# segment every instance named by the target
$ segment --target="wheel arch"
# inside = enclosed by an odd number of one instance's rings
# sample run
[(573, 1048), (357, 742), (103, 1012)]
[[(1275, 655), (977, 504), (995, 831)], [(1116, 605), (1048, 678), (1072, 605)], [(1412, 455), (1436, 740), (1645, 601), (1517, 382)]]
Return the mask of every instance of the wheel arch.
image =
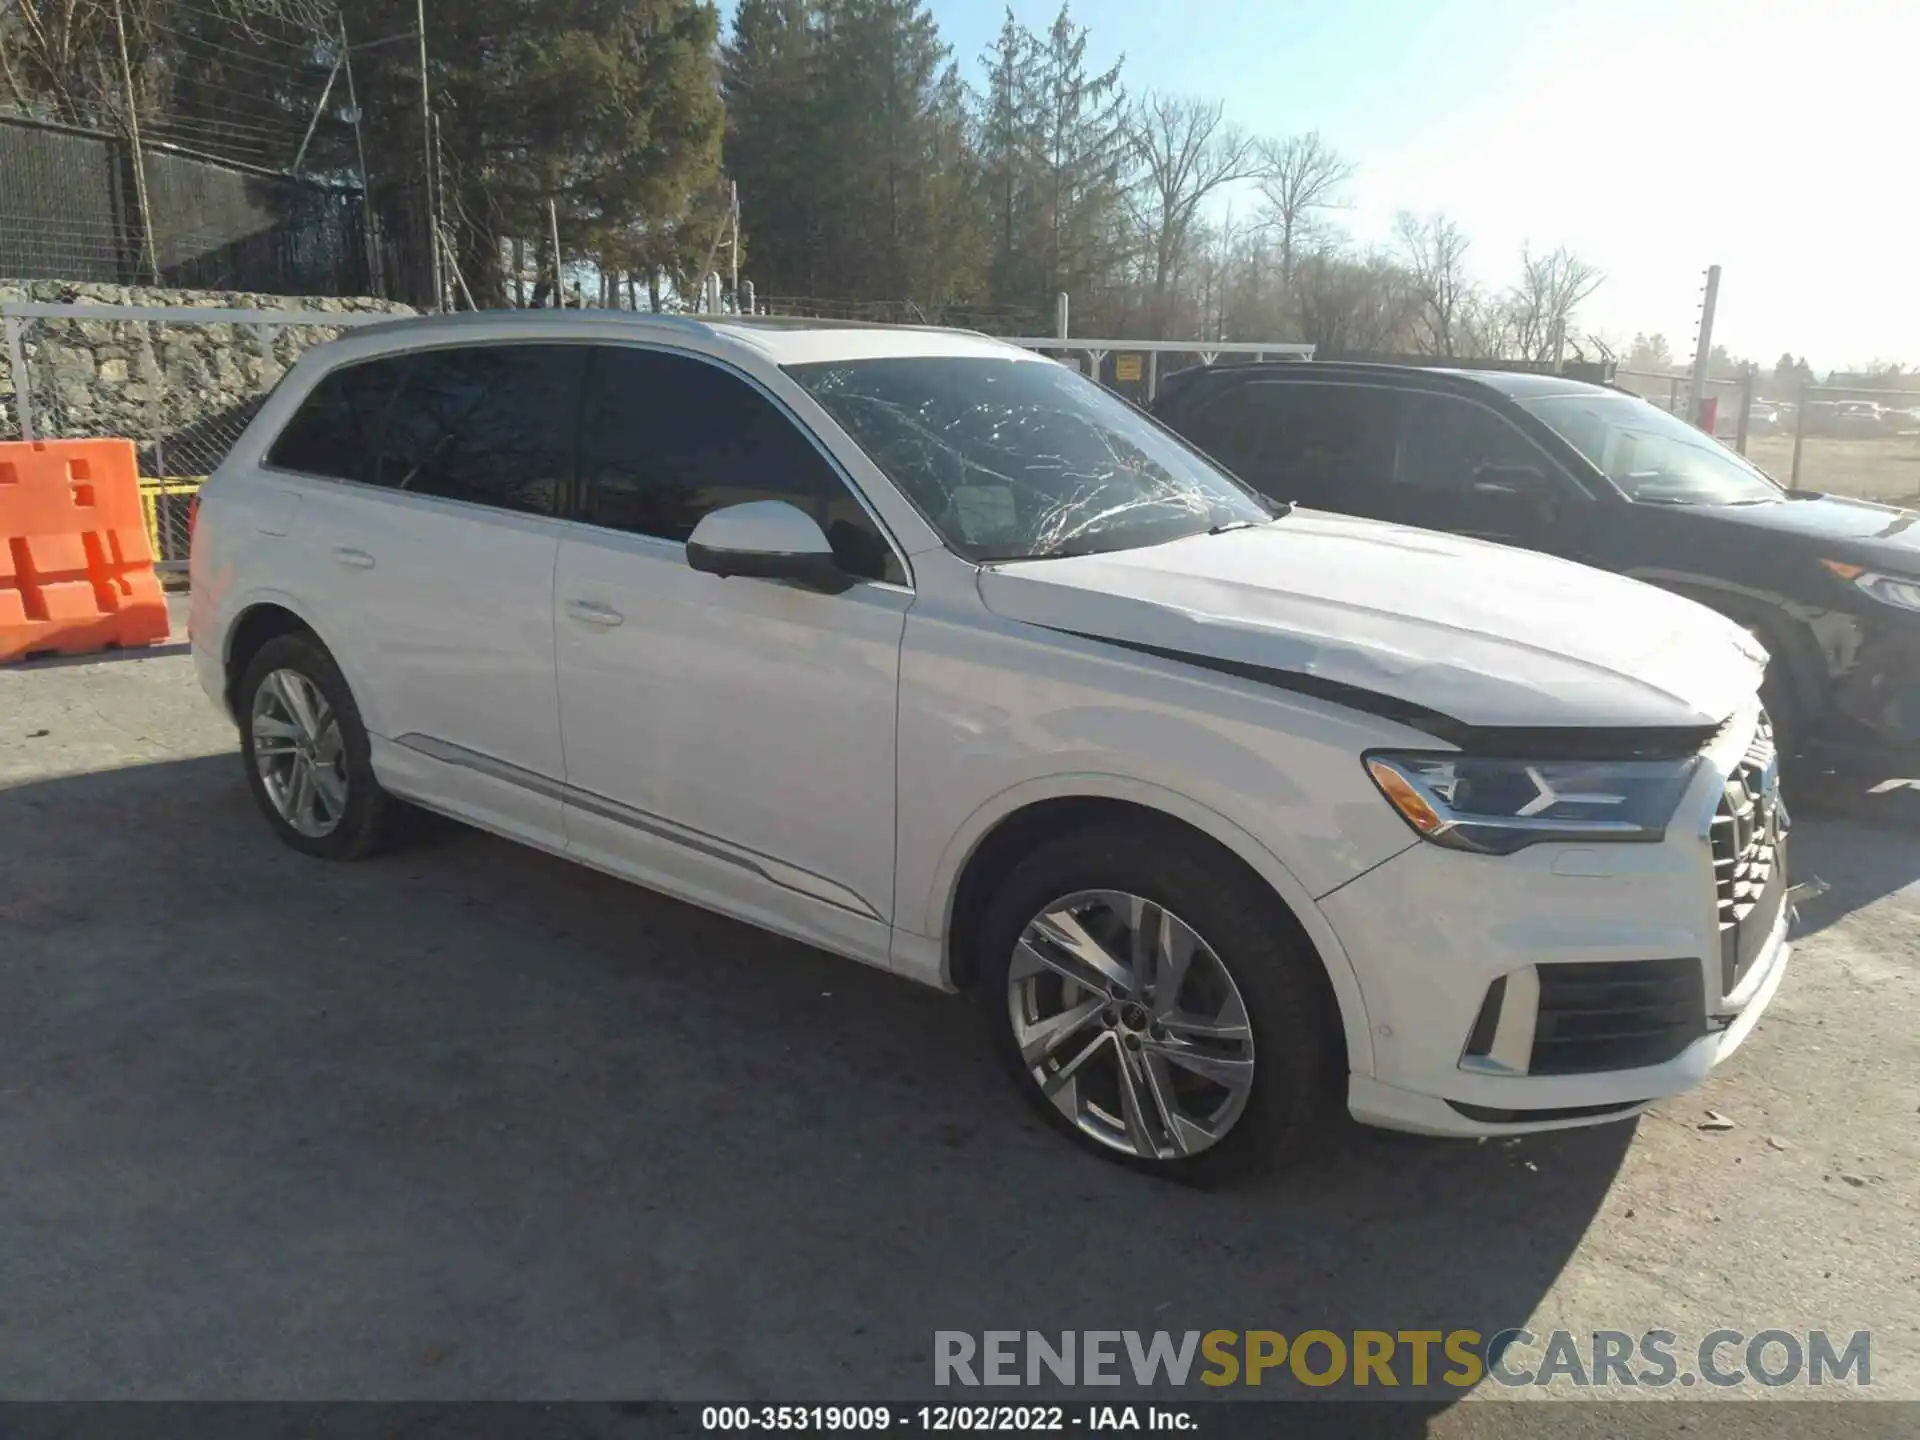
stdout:
[(222, 662), (227, 710), (238, 721), (239, 709), (238, 686), (254, 656), (270, 641), (288, 634), (302, 633), (310, 635), (329, 652), (345, 677), (370, 732), (373, 727), (367, 704), (369, 697), (337, 647), (292, 598), (278, 593), (265, 593), (249, 599), (238, 611), (226, 632)]
[(1272, 896), (1284, 921), (1290, 921), (1303, 945), (1317, 957), (1337, 1013), (1348, 1069), (1372, 1074), (1371, 1036), (1361, 988), (1350, 958), (1311, 895), (1279, 858), (1226, 816), (1176, 793), (1122, 777), (1078, 775), (1069, 790), (1038, 781), (1016, 787), (980, 808), (950, 843), (940, 863), (935, 891), (940, 929), (941, 983), (956, 990), (972, 984), (974, 928), (993, 888), (1025, 854), (1051, 837), (1093, 824), (1116, 822), (1155, 828), (1187, 838), (1223, 855)]

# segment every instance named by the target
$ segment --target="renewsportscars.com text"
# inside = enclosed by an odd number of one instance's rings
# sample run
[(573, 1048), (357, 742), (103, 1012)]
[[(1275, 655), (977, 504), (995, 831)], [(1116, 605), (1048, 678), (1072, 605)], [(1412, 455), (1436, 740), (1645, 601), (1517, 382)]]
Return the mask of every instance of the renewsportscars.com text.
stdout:
[(1319, 1328), (1291, 1335), (1269, 1330), (1036, 1332), (1009, 1330), (935, 1332), (934, 1383), (943, 1386), (1208, 1386), (1472, 1387), (1484, 1381), (1506, 1387), (1569, 1385), (1579, 1388), (1871, 1385), (1871, 1333), (1714, 1330), (1689, 1343), (1670, 1330), (1535, 1333), (1513, 1328), (1484, 1336), (1474, 1329), (1333, 1332)]

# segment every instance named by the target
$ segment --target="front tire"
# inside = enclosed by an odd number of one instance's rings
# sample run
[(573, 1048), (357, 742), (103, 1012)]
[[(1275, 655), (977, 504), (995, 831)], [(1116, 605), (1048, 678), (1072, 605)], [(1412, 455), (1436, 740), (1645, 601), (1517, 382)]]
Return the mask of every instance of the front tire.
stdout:
[(293, 849), (324, 860), (355, 861), (376, 853), (392, 837), (398, 805), (380, 786), (372, 770), (368, 737), (350, 689), (329, 652), (312, 635), (283, 634), (265, 644), (247, 666), (238, 694), (242, 752), (249, 787), (277, 836)]
[(990, 902), (979, 933), (978, 975), (999, 1052), (1023, 1096), (1054, 1126), (1104, 1157), (1171, 1178), (1208, 1182), (1296, 1160), (1308, 1149), (1330, 1105), (1329, 1062), (1337, 1054), (1333, 1007), (1319, 966), (1273, 895), (1222, 856), (1198, 854), (1179, 837), (1142, 829), (1073, 835), (1045, 843), (1014, 867)]

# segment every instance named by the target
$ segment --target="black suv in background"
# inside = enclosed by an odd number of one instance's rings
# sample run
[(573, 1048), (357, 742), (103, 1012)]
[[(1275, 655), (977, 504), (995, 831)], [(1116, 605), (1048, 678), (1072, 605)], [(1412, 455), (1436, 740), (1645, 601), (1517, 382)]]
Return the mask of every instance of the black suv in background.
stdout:
[(1277, 499), (1544, 551), (1641, 579), (1695, 599), (1749, 628), (1774, 656), (1764, 692), (1784, 748), (1838, 769), (1905, 775), (1920, 774), (1920, 512), (1829, 495), (1788, 492), (1731, 450), (1673, 415), (1617, 389), (1537, 374), (1296, 361), (1195, 368), (1168, 377), (1154, 406), (1156, 416), (1262, 492)]

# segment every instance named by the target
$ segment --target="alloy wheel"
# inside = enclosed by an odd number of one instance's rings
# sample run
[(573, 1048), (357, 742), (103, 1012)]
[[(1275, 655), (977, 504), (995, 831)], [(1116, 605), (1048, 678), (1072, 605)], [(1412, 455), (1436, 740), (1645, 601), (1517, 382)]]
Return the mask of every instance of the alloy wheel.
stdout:
[(254, 760), (269, 800), (283, 820), (300, 835), (318, 840), (334, 832), (346, 814), (349, 786), (344, 739), (339, 721), (319, 688), (305, 675), (290, 668), (271, 671), (255, 692), (250, 719)]
[(1023, 1064), (1050, 1103), (1081, 1132), (1105, 1146), (1146, 1161), (1181, 1160), (1204, 1152), (1222, 1141), (1247, 1108), (1254, 1076), (1254, 1044), (1247, 1008), (1230, 972), (1202, 936), (1172, 912), (1134, 893), (1083, 890), (1047, 904), (1023, 929), (1009, 968), (1008, 997), (1013, 1033)]

